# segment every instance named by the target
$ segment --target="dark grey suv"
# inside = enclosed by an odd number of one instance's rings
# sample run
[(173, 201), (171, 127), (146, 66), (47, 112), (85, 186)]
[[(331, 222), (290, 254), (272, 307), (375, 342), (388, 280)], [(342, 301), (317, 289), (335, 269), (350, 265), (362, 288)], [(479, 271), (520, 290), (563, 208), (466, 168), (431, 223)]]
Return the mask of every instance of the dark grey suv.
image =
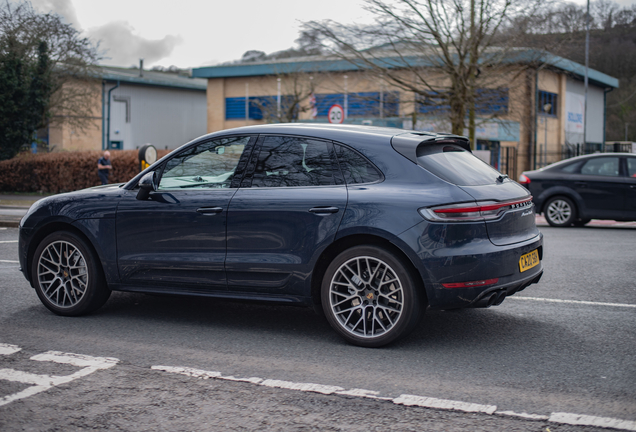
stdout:
[(161, 159), (126, 184), (97, 187), (46, 198), (35, 203), (20, 223), (20, 268), (46, 307), (60, 315), (86, 314), (102, 306), (112, 290), (244, 299), (321, 307), (333, 328), (350, 343), (371, 347), (384, 345), (411, 332), (427, 307), (441, 309), (493, 306), (538, 280), (542, 274), (542, 236), (536, 228), (532, 198), (526, 189), (473, 156), (466, 137), (404, 130), (343, 125), (292, 124), (253, 126), (213, 133), (190, 142)]

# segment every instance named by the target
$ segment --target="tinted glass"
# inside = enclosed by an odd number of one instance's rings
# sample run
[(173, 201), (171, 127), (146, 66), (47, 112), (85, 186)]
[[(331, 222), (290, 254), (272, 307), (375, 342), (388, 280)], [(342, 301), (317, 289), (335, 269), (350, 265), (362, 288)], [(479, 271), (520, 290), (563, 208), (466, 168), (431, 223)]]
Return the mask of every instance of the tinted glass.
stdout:
[(628, 157), (627, 160), (628, 172), (628, 176), (634, 178), (636, 178), (636, 158), (630, 157)]
[(372, 163), (358, 153), (344, 146), (336, 145), (335, 148), (338, 161), (346, 183), (349, 184), (355, 184), (375, 182), (381, 180), (382, 176)]
[(586, 175), (611, 176), (615, 177), (619, 176), (619, 157), (602, 157), (588, 160), (584, 164), (581, 168), (581, 174)]
[(266, 137), (262, 144), (252, 181), (252, 187), (288, 187), (334, 185), (334, 180), (330, 150), (330, 146), (327, 142), (294, 137)]
[(469, 152), (458, 146), (445, 144), (446, 145), (424, 145), (419, 147), (417, 151), (417, 156), (418, 164), (432, 173), (446, 181), (458, 185), (469, 186), (473, 186), (489, 184), (494, 184), (499, 176), (499, 172)]
[(572, 163), (568, 165), (563, 166), (561, 169), (561, 171), (568, 173), (573, 173), (577, 172), (581, 164), (580, 162), (575, 162), (577, 163)]
[(216, 140), (195, 146), (179, 154), (167, 162), (159, 184), (159, 189), (189, 188), (225, 188), (230, 186), (234, 172), (245, 147), (249, 141), (251, 137), (234, 137)]

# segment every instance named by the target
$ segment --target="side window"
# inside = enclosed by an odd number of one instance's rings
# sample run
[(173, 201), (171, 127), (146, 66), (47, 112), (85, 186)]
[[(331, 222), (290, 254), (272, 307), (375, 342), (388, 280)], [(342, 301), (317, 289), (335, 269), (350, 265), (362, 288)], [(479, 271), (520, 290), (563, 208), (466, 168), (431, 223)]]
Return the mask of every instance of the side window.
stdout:
[(562, 168), (561, 169), (562, 172), (570, 173), (574, 173), (578, 172), (578, 168), (579, 168), (581, 164), (580, 162), (576, 162), (567, 165)]
[(322, 141), (295, 137), (283, 137), (269, 136), (264, 138), (253, 175), (252, 187), (288, 187), (334, 185), (332, 162), (330, 155), (330, 143)]
[(229, 188), (240, 158), (251, 137), (230, 137), (216, 140), (200, 144), (182, 152), (167, 162), (157, 189), (210, 188)]
[(346, 184), (351, 184), (368, 183), (382, 180), (382, 176), (375, 166), (369, 162), (366, 158), (354, 151), (344, 146), (339, 145), (335, 145), (336, 153), (339, 164), (345, 178)]
[(581, 169), (581, 174), (586, 175), (590, 175), (607, 176), (618, 177), (620, 173), (619, 172), (619, 157), (603, 157), (591, 159), (585, 162)]
[(628, 175), (629, 177), (636, 178), (636, 158), (632, 157), (628, 157), (627, 159)]

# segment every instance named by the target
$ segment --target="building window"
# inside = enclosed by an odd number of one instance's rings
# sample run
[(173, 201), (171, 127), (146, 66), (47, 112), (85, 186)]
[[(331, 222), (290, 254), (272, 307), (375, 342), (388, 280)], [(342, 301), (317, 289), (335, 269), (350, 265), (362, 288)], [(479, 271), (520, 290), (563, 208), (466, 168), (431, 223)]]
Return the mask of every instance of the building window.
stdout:
[[(278, 109), (277, 96), (255, 96), (249, 98), (248, 115), (248, 119), (254, 120), (271, 119), (276, 119)], [(225, 102), (226, 106), (225, 115), (226, 120), (231, 120), (246, 119), (246, 114), (245, 97), (237, 97), (233, 98), (226, 98)], [(290, 95), (283, 95), (281, 98), (281, 111), (286, 112), (294, 102), (294, 97)]]
[(539, 90), (538, 108), (538, 112), (543, 115), (556, 117), (558, 105), (557, 106), (558, 99), (558, 95), (554, 93)]
[[(388, 92), (367, 92), (349, 93), (347, 96), (348, 117), (395, 117), (399, 115), (399, 92), (393, 91)], [(317, 117), (327, 117), (329, 108), (335, 104), (345, 107), (345, 94), (316, 94)]]
[[(477, 115), (487, 115), (504, 114), (508, 112), (509, 98), (509, 93), (508, 88), (481, 88), (476, 90), (475, 111)], [(429, 92), (425, 95), (416, 95), (416, 100), (418, 107), (418, 113), (428, 114), (443, 115), (450, 113), (450, 106), (448, 102), (448, 96), (441, 92)]]

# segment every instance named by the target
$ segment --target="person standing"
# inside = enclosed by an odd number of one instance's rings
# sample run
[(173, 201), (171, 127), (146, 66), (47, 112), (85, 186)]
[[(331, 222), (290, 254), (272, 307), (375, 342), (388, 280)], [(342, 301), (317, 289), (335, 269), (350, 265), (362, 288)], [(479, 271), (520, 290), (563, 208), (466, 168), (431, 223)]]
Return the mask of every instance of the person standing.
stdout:
[(110, 159), (110, 151), (105, 151), (102, 156), (98, 161), (97, 167), (98, 169), (98, 176), (101, 181), (101, 184), (104, 185), (108, 184), (108, 179), (110, 171), (112, 167)]

